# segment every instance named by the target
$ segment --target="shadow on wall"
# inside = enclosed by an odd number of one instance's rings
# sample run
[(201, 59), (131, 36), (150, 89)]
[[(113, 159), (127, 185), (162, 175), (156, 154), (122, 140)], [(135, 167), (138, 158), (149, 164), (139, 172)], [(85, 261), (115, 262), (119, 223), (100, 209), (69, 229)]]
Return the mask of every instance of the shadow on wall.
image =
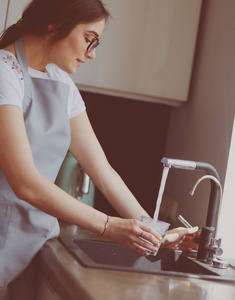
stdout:
[[(235, 1), (231, 0), (225, 1), (219, 1), (209, 0), (203, 2), (194, 64), (188, 101), (181, 107), (172, 109), (165, 153), (167, 157), (171, 157), (206, 162), (211, 164), (218, 170), (222, 185), (224, 182), (235, 110), (235, 103), (234, 99), (235, 89), (234, 81), (235, 67), (234, 52), (235, 54), (235, 20), (234, 16), (235, 6)], [(171, 173), (168, 180), (166, 192), (167, 196), (175, 199), (179, 204), (179, 213), (183, 215), (192, 225), (204, 226), (208, 207), (208, 202), (210, 190), (210, 181), (203, 182), (197, 190), (194, 197), (190, 198), (188, 194), (194, 182), (201, 175), (196, 172), (187, 172), (177, 171), (177, 174)]]
[[(86, 104), (87, 112), (95, 132), (103, 148), (110, 163), (119, 174), (140, 203), (147, 211), (151, 215), (153, 215), (162, 174), (162, 168), (161, 159), (164, 155), (164, 153), (171, 107), (157, 104), (149, 103), (90, 93), (82, 92), (82, 96)], [(95, 208), (111, 215), (118, 215), (109, 204), (100, 192), (96, 188), (95, 197)]]

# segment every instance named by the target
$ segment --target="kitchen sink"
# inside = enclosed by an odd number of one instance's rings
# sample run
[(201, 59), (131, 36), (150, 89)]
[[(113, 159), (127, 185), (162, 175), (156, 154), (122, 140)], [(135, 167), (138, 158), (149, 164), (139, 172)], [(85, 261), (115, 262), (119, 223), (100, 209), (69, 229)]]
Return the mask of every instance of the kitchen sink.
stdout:
[(91, 240), (67, 237), (60, 237), (61, 242), (65, 245), (79, 263), (84, 267), (101, 269), (125, 271), (152, 274), (157, 274), (169, 276), (197, 278), (209, 280), (233, 282), (235, 284), (235, 268), (230, 265), (228, 269), (218, 269), (196, 260), (196, 252), (192, 252), (167, 249), (160, 249), (157, 256), (144, 256), (122, 245), (111, 242), (96, 240)]

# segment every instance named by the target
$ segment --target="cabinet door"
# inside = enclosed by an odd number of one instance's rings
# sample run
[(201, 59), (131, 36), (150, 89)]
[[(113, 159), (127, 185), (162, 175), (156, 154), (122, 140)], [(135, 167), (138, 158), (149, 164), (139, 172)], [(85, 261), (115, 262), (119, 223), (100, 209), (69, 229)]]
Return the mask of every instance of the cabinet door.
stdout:
[(97, 48), (95, 61), (88, 61), (85, 65), (80, 67), (76, 74), (72, 76), (75, 81), (82, 90), (92, 91), (97, 92), (156, 102), (161, 102), (163, 97), (166, 101), (176, 105), (187, 100), (188, 91), (192, 66), (201, 5), (201, 0), (104, 0), (104, 2), (111, 13), (113, 18), (108, 22), (101, 39), (101, 45)]
[(54, 289), (42, 271), (41, 271), (39, 267), (37, 270), (37, 287), (36, 300), (62, 300), (62, 299), (59, 295)]
[(7, 27), (17, 22), (17, 21), (20, 17), (21, 19), (22, 13), (25, 7), (30, 1), (31, 0), (12, 0), (10, 1), (9, 2), (9, 7), (7, 17), (7, 21), (6, 23)]
[(1, 14), (0, 23), (0, 32), (2, 32), (5, 28), (6, 17), (8, 5), (8, 0), (1, 0), (0, 3), (0, 10)]

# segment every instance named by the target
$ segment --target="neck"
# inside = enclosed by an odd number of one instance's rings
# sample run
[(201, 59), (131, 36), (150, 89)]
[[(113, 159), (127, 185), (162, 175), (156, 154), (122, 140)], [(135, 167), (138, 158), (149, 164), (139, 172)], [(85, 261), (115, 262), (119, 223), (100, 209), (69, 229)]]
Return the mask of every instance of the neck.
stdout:
[(32, 68), (40, 71), (44, 71), (47, 64), (50, 63), (47, 52), (48, 49), (47, 46), (46, 40), (47, 39), (28, 35), (23, 37), (23, 39), (25, 50), (26, 57), (28, 66)]

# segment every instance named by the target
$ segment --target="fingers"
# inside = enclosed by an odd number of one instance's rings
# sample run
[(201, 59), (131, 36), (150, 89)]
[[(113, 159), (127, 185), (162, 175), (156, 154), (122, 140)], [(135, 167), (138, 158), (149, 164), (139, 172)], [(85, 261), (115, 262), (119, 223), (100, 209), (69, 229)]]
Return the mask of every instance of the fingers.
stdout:
[(157, 239), (159, 242), (162, 238), (160, 234), (152, 229), (152, 228), (149, 227), (145, 224), (141, 222), (140, 227), (144, 232), (148, 234), (148, 237), (150, 237), (154, 239), (155, 240), (150, 240), (151, 243), (152, 241), (153, 245)]
[(198, 234), (194, 232), (194, 229), (193, 232), (189, 231), (188, 234), (184, 235), (180, 240), (178, 238), (178, 242), (174, 245), (172, 244), (171, 243), (170, 248), (178, 250), (184, 250), (182, 251), (188, 250), (186, 251), (198, 250), (198, 245), (195, 243), (194, 238), (195, 234)]
[(145, 224), (138, 220), (132, 219), (123, 219), (115, 218), (111, 217), (109, 227), (108, 227), (105, 235), (114, 241), (124, 245), (138, 252), (143, 255), (148, 255), (150, 251), (156, 252), (160, 245), (161, 236), (156, 232), (150, 228)]
[(163, 247), (171, 248), (174, 247), (175, 249), (183, 244), (184, 246), (185, 244), (187, 248), (188, 247), (187, 242), (187, 238), (190, 237), (192, 241), (192, 238), (197, 231), (198, 231), (198, 227), (188, 228), (182, 227), (178, 227), (180, 228), (175, 228), (171, 230), (168, 231), (166, 235), (162, 244)]
[(132, 249), (133, 250), (134, 250), (142, 255), (147, 256), (149, 255), (151, 251), (146, 249), (141, 248), (140, 246), (134, 243), (129, 244), (131, 245), (125, 245), (128, 247)]
[[(127, 246), (140, 253), (144, 255), (148, 255), (150, 251), (151, 252), (157, 252), (159, 247), (160, 247), (161, 236), (150, 228), (141, 222), (140, 221), (136, 221), (135, 225), (130, 229), (129, 240), (126, 244)], [(145, 248), (147, 249), (141, 249), (143, 248), (141, 247)]]
[(107, 237), (114, 241), (124, 245), (138, 252), (143, 255), (148, 255), (150, 251), (156, 252), (160, 245), (162, 238), (160, 235), (145, 224), (138, 220), (132, 219), (122, 219), (114, 217), (110, 217), (109, 225), (105, 233)]
[(192, 234), (196, 233), (199, 229), (199, 227), (198, 226), (194, 226), (196, 227), (188, 228), (188, 234)]
[(149, 227), (145, 224), (138, 220), (129, 220), (129, 222), (131, 222), (129, 229), (127, 227), (127, 234), (135, 240), (134, 242), (136, 242), (140, 237), (155, 245), (159, 245), (159, 241), (162, 239), (161, 235), (156, 232)]
[(143, 235), (142, 235), (138, 237), (135, 236), (133, 239), (135, 243), (143, 247), (147, 248), (152, 251), (157, 251), (160, 245), (160, 241), (157, 239), (151, 234), (147, 232), (144, 232), (144, 238)]
[(187, 243), (183, 241), (184, 242), (180, 243), (174, 247), (173, 248), (173, 249), (185, 251), (189, 251), (196, 250), (197, 252), (198, 248), (198, 245), (194, 243)]
[(196, 227), (189, 228), (181, 227), (175, 228), (171, 230), (170, 229), (167, 233), (167, 235), (170, 235), (175, 234), (180, 236), (191, 235), (197, 232), (199, 228), (197, 227), (199, 226), (194, 226)]
[(153, 244), (147, 240), (146, 240), (141, 237), (137, 238), (132, 238), (137, 242), (132, 242), (125, 245), (127, 246), (143, 255), (147, 256), (152, 252), (157, 252), (160, 246), (160, 242), (157, 242), (157, 244)]

